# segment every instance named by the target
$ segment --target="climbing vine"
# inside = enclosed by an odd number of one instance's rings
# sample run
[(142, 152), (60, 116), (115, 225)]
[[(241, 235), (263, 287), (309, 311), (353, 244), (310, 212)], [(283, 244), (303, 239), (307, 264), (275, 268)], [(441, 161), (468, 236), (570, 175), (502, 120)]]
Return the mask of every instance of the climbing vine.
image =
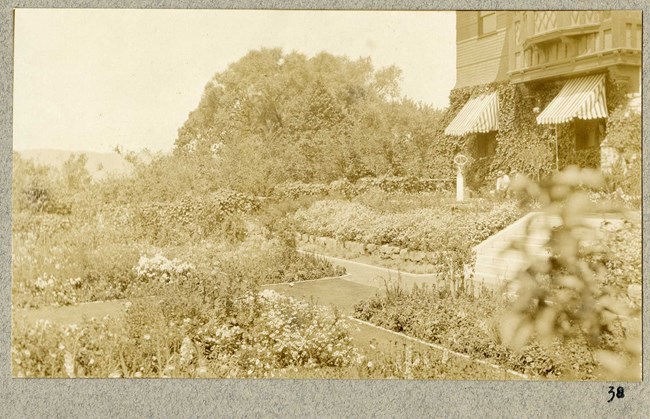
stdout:
[[(509, 171), (513, 170), (536, 179), (540, 179), (556, 170), (556, 152), (555, 135), (552, 126), (536, 124), (537, 112), (544, 109), (559, 92), (565, 81), (556, 81), (531, 84), (515, 84), (505, 81), (455, 89), (450, 94), (450, 105), (432, 145), (438, 149), (438, 170), (442, 172), (434, 175), (447, 176), (452, 175), (455, 170), (451, 161), (455, 154), (461, 152), (470, 157), (470, 162), (464, 169), (467, 185), (474, 189), (480, 189), (486, 185), (490, 185), (499, 170)], [(478, 136), (472, 134), (461, 137), (448, 136), (444, 134), (444, 130), (472, 96), (497, 91), (499, 103), (499, 129), (496, 135), (496, 152), (489, 156), (479, 156), (477, 150)], [(557, 143), (558, 164), (560, 169), (572, 165), (583, 167), (598, 167), (600, 163), (600, 148), (576, 149), (576, 137), (573, 123), (557, 124)], [(606, 80), (606, 97), (609, 114), (625, 104), (626, 81), (608, 74)], [(618, 125), (608, 124), (608, 133), (619, 129)]]
[(642, 119), (640, 113), (630, 111), (622, 107), (616, 109), (609, 117), (607, 123), (608, 135), (602, 146), (615, 150), (615, 160), (607, 172), (606, 181), (610, 190), (615, 190), (619, 188), (624, 192), (632, 196), (640, 196), (642, 188), (642, 163), (641, 159), (642, 153)]

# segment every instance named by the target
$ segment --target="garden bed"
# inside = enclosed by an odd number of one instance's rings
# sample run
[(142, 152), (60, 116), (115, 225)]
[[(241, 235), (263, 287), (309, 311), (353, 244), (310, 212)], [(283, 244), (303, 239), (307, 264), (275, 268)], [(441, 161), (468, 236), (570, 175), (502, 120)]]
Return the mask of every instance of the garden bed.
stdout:
[(328, 309), (299, 301), (268, 290), (257, 294), (234, 292), (216, 294), (220, 297), (208, 301), (200, 299), (200, 293), (178, 289), (169, 292), (158, 301), (147, 300), (146, 304), (126, 303), (124, 312), (118, 316), (79, 321), (72, 325), (58, 325), (50, 322), (24, 323), (14, 317), (12, 345), (12, 372), (14, 377), (203, 378), (331, 378), (478, 379), (489, 380), (518, 378), (504, 371), (438, 350), (397, 335), (345, 319)]
[(379, 246), (386, 245), (418, 251), (439, 253), (438, 259), (444, 258), (444, 254), (470, 248), (511, 223), (521, 216), (522, 212), (514, 202), (495, 203), (488, 211), (481, 205), (468, 205), (462, 209), (451, 209), (456, 207), (425, 208), (400, 212), (388, 212), (376, 210), (356, 202), (327, 200), (315, 202), (308, 209), (296, 211), (295, 218), (297, 228), (300, 232), (316, 236), (329, 237), (343, 242), (349, 241), (373, 244)]
[[(487, 297), (474, 298), (464, 295), (459, 295), (454, 298), (446, 292), (422, 287), (407, 291), (396, 286), (361, 302), (355, 306), (355, 317), (379, 326), (436, 344), (444, 346), (473, 358), (484, 359), (501, 366), (534, 377), (568, 380), (591, 380), (606, 379), (601, 374), (594, 358), (594, 353), (583, 340), (578, 338), (562, 343), (555, 341), (548, 347), (534, 341), (520, 350), (515, 351), (502, 344), (498, 331), (500, 315), (505, 309), (504, 303)], [(620, 329), (602, 338), (596, 349), (611, 349), (622, 337)]]

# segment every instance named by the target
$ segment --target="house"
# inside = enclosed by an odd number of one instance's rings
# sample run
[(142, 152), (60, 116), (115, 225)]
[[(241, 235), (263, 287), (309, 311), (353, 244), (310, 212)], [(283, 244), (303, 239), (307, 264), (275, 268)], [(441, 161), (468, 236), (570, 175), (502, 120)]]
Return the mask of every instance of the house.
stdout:
[(571, 164), (609, 169), (617, 159), (616, 148), (607, 143), (608, 129), (614, 119), (628, 118), (631, 112), (640, 113), (642, 25), (641, 11), (624, 10), (614, 11), (456, 11), (457, 53), (456, 84), (450, 95), (450, 114), (444, 134), (456, 138), (458, 147), (474, 159), (468, 170), (479, 183), (491, 177), (499, 170), (514, 170), (538, 177)]

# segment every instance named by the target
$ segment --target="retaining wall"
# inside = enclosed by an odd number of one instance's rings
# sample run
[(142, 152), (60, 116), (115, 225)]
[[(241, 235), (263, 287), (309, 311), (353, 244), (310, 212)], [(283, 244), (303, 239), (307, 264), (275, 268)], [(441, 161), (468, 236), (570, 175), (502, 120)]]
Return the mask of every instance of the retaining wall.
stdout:
[(343, 241), (328, 237), (323, 237), (306, 234), (297, 234), (296, 238), (299, 244), (313, 244), (327, 249), (338, 250), (344, 249), (356, 257), (361, 256), (376, 256), (382, 259), (389, 259), (404, 262), (410, 262), (424, 265), (429, 264), (433, 265), (439, 258), (438, 254), (434, 252), (427, 252), (415, 250), (389, 245), (379, 245), (371, 243), (365, 243), (353, 241)]

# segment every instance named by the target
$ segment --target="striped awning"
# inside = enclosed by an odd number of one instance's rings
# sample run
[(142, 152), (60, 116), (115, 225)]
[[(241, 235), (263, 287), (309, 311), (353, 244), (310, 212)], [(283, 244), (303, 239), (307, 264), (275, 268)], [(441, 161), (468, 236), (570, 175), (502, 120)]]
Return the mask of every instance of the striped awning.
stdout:
[(541, 113), (536, 118), (538, 124), (556, 124), (568, 122), (574, 118), (587, 119), (608, 118), (605, 91), (605, 75), (603, 74), (589, 76), (576, 78), (568, 80), (559, 93)]
[(467, 102), (445, 130), (446, 135), (460, 136), (471, 133), (483, 133), (498, 130), (498, 100), (496, 91), (491, 93), (484, 94), (471, 98)]

